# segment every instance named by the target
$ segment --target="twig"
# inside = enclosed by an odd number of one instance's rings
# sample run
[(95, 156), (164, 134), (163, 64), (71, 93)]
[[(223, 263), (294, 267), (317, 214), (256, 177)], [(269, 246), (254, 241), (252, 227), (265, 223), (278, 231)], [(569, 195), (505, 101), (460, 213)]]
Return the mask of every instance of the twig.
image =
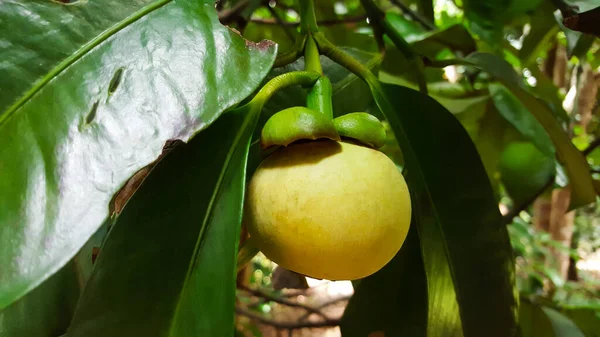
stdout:
[(272, 295), (256, 289), (253, 289), (247, 286), (243, 285), (239, 287), (239, 288), (255, 296), (261, 297), (268, 300), (288, 306), (293, 307), (301, 308), (308, 311), (308, 312), (316, 314), (320, 316), (325, 320), (329, 320), (329, 317), (317, 309), (313, 307), (276, 296)]
[(290, 26), (286, 26), (285, 23), (286, 22), (279, 14), (275, 9), (268, 5), (266, 6), (276, 21), (278, 25), (282, 26), (285, 33), (292, 41), (293, 42), (295, 42), (295, 37), (294, 33), (289, 30)]
[[(319, 310), (324, 308), (342, 301), (348, 300), (353, 296), (351, 295), (345, 295), (347, 296), (342, 296), (323, 303), (316, 307), (316, 309), (320, 309)], [(306, 313), (297, 320), (302, 321), (303, 321), (309, 317), (311, 313)]]
[(503, 217), (503, 221), (506, 225), (510, 224), (515, 217), (522, 211), (524, 210), (531, 204), (549, 187), (554, 183), (554, 177), (551, 177), (545, 185), (530, 198), (528, 199), (520, 205), (514, 208), (508, 213)]
[[(335, 25), (347, 23), (354, 23), (364, 21), (367, 19), (367, 15), (361, 15), (357, 16), (350, 16), (338, 19), (329, 19), (317, 21), (318, 26)], [(272, 19), (252, 19), (251, 22), (259, 24), (272, 25), (277, 25), (279, 24), (276, 20)], [(296, 26), (300, 25), (300, 22), (292, 22), (286, 21), (281, 24), (287, 26)]]
[(235, 16), (245, 9), (245, 7), (249, 4), (250, 0), (242, 0), (233, 7), (231, 9), (225, 10), (217, 14), (220, 21), (224, 23), (228, 22)]
[(340, 319), (328, 319), (324, 321), (316, 322), (283, 322), (275, 321), (258, 314), (249, 311), (243, 308), (236, 307), (236, 313), (247, 317), (257, 321), (261, 323), (269, 325), (279, 329), (284, 329), (293, 330), (307, 328), (315, 328), (332, 327), (339, 326), (340, 322)]
[(596, 138), (592, 143), (590, 143), (588, 147), (581, 151), (584, 156), (588, 156), (594, 150), (599, 146), (600, 146), (600, 138)]
[(436, 28), (434, 25), (417, 13), (413, 11), (406, 5), (398, 0), (391, 0), (392, 3), (402, 10), (402, 12), (406, 14), (408, 16), (413, 20), (419, 22), (425, 29), (429, 30), (433, 30)]

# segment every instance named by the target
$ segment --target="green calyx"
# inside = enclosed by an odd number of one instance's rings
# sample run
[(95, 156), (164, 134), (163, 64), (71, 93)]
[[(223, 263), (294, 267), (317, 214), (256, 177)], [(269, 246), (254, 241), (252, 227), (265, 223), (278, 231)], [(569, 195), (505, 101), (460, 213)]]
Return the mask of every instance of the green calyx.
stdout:
[(339, 136), (332, 120), (322, 113), (305, 107), (293, 107), (278, 112), (269, 118), (262, 130), (261, 135), (261, 144), (262, 148), (267, 148), (273, 146), (286, 146), (297, 140), (315, 140), (325, 138), (333, 140), (341, 140)]
[(365, 112), (354, 112), (335, 118), (333, 122), (337, 131), (340, 136), (357, 140), (360, 142), (375, 148), (379, 148), (385, 145), (386, 139), (386, 132), (384, 126), (376, 117)]

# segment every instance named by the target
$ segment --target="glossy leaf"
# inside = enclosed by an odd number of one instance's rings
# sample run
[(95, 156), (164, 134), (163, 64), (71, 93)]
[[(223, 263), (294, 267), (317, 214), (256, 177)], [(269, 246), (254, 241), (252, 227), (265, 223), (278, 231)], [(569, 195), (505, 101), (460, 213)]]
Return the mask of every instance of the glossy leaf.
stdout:
[[(412, 227), (401, 249), (394, 258), (382, 269), (376, 273), (360, 281), (344, 312), (340, 326), (343, 337), (352, 337), (377, 336), (378, 331), (380, 336), (400, 336), (423, 337), (427, 336), (427, 282), (420, 253), (419, 240), (415, 226)], [(414, 217), (412, 221), (418, 221)]]
[[(460, 331), (459, 312), (465, 337), (478, 336), (514, 336), (516, 332), (516, 301), (513, 287), (514, 277), (514, 268), (508, 234), (497, 207), (489, 181), (474, 145), (461, 125), (449, 112), (431, 98), (408, 88), (386, 84), (372, 85), (372, 92), (379, 107), (388, 120), (402, 149), (406, 164), (406, 175), (417, 220), (415, 224), (419, 232), (421, 247), (428, 283), (428, 336), (442, 336), (453, 335)], [(405, 107), (409, 107), (418, 113), (406, 113)], [(444, 163), (444, 168), (440, 170), (440, 163)]]
[(488, 88), (495, 105), (501, 115), (535, 145), (541, 152), (550, 157), (554, 157), (555, 153), (555, 149), (552, 141), (545, 130), (535, 118), (519, 100), (503, 85), (495, 83), (491, 83)]
[(57, 337), (62, 335), (66, 332), (72, 318), (82, 285), (79, 283), (76, 263), (70, 262), (27, 295), (0, 311), (0, 337)]
[(67, 6), (54, 1), (32, 2), (5, 2), (0, 8), (2, 25), (0, 46), (3, 57), (0, 91), (11, 93), (16, 103), (7, 108), (6, 95), (2, 95), (4, 112), (0, 116), (0, 224), (0, 264), (3, 268), (0, 278), (0, 309), (22, 296), (62, 267), (98, 228), (108, 216), (108, 204), (114, 194), (131, 175), (157, 158), (168, 139), (180, 139), (185, 141), (214, 121), (223, 110), (236, 104), (255, 89), (272, 65), (276, 48), (270, 43), (250, 44), (234, 32), (219, 24), (212, 1), (164, 1), (152, 2), (144, 7), (117, 4), (112, 1), (83, 1)]
[(548, 106), (532, 95), (526, 90), (524, 85), (520, 78), (509, 64), (504, 60), (491, 54), (481, 53), (476, 53), (469, 55), (466, 59), (467, 62), (478, 67), (492, 75), (511, 91), (532, 114), (544, 128), (550, 137), (555, 147), (558, 157), (566, 167), (572, 189), (571, 208), (576, 208), (590, 203), (595, 200), (595, 193), (592, 184), (592, 180), (587, 162), (580, 152), (571, 142), (568, 136), (554, 116)]
[(225, 114), (185, 145), (178, 146), (159, 163), (121, 213), (98, 257), (94, 271), (78, 305), (68, 337), (121, 336), (233, 336), (236, 260), (241, 219), (249, 142), (256, 122), (257, 114), (240, 109)]

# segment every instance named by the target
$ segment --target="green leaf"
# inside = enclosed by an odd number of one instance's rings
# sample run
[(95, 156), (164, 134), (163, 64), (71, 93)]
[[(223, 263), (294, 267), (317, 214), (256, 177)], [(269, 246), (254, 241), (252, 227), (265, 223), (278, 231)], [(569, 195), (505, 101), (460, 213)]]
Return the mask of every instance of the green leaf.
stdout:
[(276, 48), (270, 43), (251, 44), (234, 32), (219, 24), (213, 1), (171, 1), (162, 0), (140, 7), (118, 4), (111, 1), (83, 1), (67, 6), (55, 1), (31, 2), (8, 2), (0, 6), (1, 35), (0, 52), (4, 57), (0, 70), (3, 111), (0, 115), (0, 225), (0, 264), (3, 268), (0, 278), (0, 309), (24, 295), (67, 263), (108, 216), (108, 205), (114, 193), (137, 171), (157, 158), (168, 139), (180, 139), (185, 141), (214, 121), (222, 111), (238, 103), (256, 88), (274, 61)]
[(95, 268), (78, 305), (68, 337), (87, 336), (233, 336), (236, 260), (244, 194), (248, 148), (257, 117), (256, 112), (239, 109), (224, 114), (213, 124), (185, 145), (176, 148), (159, 163), (124, 209), (110, 233), (97, 259)]
[[(469, 133), (476, 147), (489, 179), (497, 199), (499, 199), (500, 193), (498, 172), (501, 155), (505, 147), (507, 138), (511, 136), (513, 129), (509, 123), (500, 115), (494, 105), (489, 101), (483, 115), (478, 121), (476, 131)], [(465, 122), (461, 118), (462, 114), (457, 117), (465, 127)]]
[(504, 25), (508, 19), (509, 9), (512, 0), (490, 0), (486, 1), (474, 0), (463, 0), (465, 16), (469, 21), (472, 31), (478, 35), (494, 49), (500, 45), (503, 35), (503, 31)]
[(520, 324), (523, 337), (583, 337), (585, 336), (572, 320), (560, 312), (549, 307), (533, 303), (528, 300), (523, 300), (521, 304), (519, 316), (520, 316)]
[(541, 152), (550, 157), (555, 157), (555, 149), (552, 141), (545, 130), (535, 118), (527, 109), (503, 84), (491, 83), (488, 87), (492, 98), (496, 107), (502, 116), (518, 130), (538, 148)]
[(466, 58), (467, 63), (474, 65), (491, 74), (515, 95), (544, 128), (555, 146), (559, 160), (561, 160), (566, 167), (572, 190), (571, 209), (585, 205), (595, 201), (595, 193), (592, 184), (592, 180), (587, 162), (580, 152), (571, 142), (568, 136), (554, 116), (552, 112), (548, 106), (528, 92), (520, 78), (509, 64), (504, 60), (494, 55), (483, 53), (473, 53)]
[(58, 337), (66, 332), (72, 318), (82, 285), (78, 283), (77, 266), (74, 262), (70, 262), (60, 270), (28, 294), (0, 311), (0, 336), (7, 337)]
[(340, 326), (343, 337), (364, 337), (376, 332), (383, 332), (383, 336), (400, 336), (423, 337), (427, 336), (427, 282), (420, 253), (419, 240), (415, 226), (413, 225), (401, 249), (394, 258), (386, 266), (376, 273), (362, 280), (357, 287), (344, 312)]
[(468, 54), (476, 50), (476, 43), (468, 31), (463, 25), (457, 24), (453, 25), (441, 30), (431, 31), (427, 31), (413, 21), (406, 19), (402, 16), (393, 12), (387, 12), (386, 18), (392, 25), (419, 54), (433, 58), (443, 49), (448, 48)]
[[(553, 12), (555, 8), (550, 2), (546, 2), (541, 6), (531, 15), (530, 24), (530, 31), (523, 40), (522, 48), (519, 51), (519, 57), (521, 60), (523, 65), (527, 67), (537, 67), (536, 60), (542, 52), (547, 50), (552, 47), (551, 39), (554, 39), (559, 29), (559, 27), (554, 19), (554, 15)], [(528, 1), (515, 1), (515, 3), (525, 3)]]
[(546, 314), (551, 323), (556, 336), (559, 337), (585, 337), (584, 335), (580, 330), (570, 319), (559, 312), (551, 308), (547, 307), (541, 307), (542, 311)]
[[(460, 323), (465, 336), (514, 336), (516, 328), (516, 301), (513, 287), (514, 269), (507, 229), (503, 224), (489, 181), (474, 145), (466, 132), (452, 114), (431, 98), (408, 88), (386, 84), (378, 84), (371, 87), (374, 98), (382, 112), (388, 120), (402, 149), (406, 164), (405, 169), (417, 222), (412, 224), (418, 228), (421, 244), (421, 248), (428, 284), (428, 336), (451, 336), (460, 331)], [(409, 107), (418, 113), (406, 113), (405, 107)]]

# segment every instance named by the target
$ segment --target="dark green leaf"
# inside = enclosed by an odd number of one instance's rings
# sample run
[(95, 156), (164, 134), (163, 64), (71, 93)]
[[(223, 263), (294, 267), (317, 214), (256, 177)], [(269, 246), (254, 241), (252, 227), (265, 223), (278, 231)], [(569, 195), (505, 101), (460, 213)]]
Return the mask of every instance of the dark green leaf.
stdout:
[(465, 15), (468, 20), (469, 20), (472, 31), (478, 35), (491, 46), (495, 48), (500, 45), (503, 34), (503, 27), (508, 18), (509, 8), (512, 1), (510, 0), (490, 0), (486, 1), (474, 0), (463, 0)]
[[(536, 60), (540, 55), (540, 53), (552, 47), (550, 40), (554, 38), (559, 29), (559, 27), (554, 19), (554, 7), (550, 2), (546, 2), (532, 14), (530, 22), (531, 27), (529, 32), (525, 37), (523, 41), (522, 47), (519, 51), (519, 57), (521, 60), (523, 65), (527, 67), (537, 67)], [(515, 1), (515, 3), (524, 3), (528, 1)]]
[(520, 316), (520, 324), (522, 333), (522, 337), (583, 337), (585, 336), (577, 326), (566, 316), (562, 313), (552, 308), (533, 303), (528, 300), (523, 300), (521, 304), (519, 316)]
[(581, 330), (586, 336), (600, 336), (600, 311), (596, 311), (589, 309), (584, 309), (575, 308), (573, 309), (569, 309), (564, 312)]
[[(499, 185), (499, 177), (497, 174), (499, 167), (500, 158), (508, 140), (515, 136), (517, 132), (499, 113), (492, 102), (488, 101), (485, 107), (485, 111), (483, 117), (478, 120), (476, 131), (470, 134), (479, 154), (497, 199), (499, 199), (500, 194)], [(462, 120), (462, 114), (457, 117), (465, 127), (465, 121)]]
[(9, 306), (0, 311), (0, 337), (58, 337), (66, 332), (73, 314), (79, 296), (81, 284), (79, 283), (76, 263), (70, 262), (60, 270), (32, 291)]
[[(355, 287), (355, 292), (345, 310), (340, 327), (344, 337), (365, 337), (374, 332), (383, 332), (382, 336), (400, 336), (423, 337), (427, 336), (427, 282), (419, 247), (419, 240), (415, 225), (410, 231), (399, 253), (382, 269), (376, 273), (362, 280), (359, 285)], [(414, 217), (412, 221), (418, 221)]]
[[(513, 288), (514, 268), (507, 229), (503, 224), (489, 181), (474, 145), (458, 121), (446, 109), (429, 97), (413, 90), (395, 85), (372, 86), (372, 93), (382, 112), (388, 120), (402, 149), (406, 164), (406, 175), (416, 216), (422, 251), (428, 283), (428, 336), (451, 336), (460, 331), (459, 312), (465, 336), (514, 336), (516, 332), (516, 302)], [(406, 113), (405, 107), (409, 108), (420, 113)], [(456, 310), (457, 301), (460, 310)]]
[(504, 60), (491, 54), (481, 53), (475, 53), (467, 56), (466, 61), (491, 74), (512, 92), (534, 116), (537, 120), (544, 128), (550, 137), (556, 149), (558, 157), (566, 167), (572, 190), (571, 208), (576, 208), (590, 203), (595, 200), (595, 193), (592, 184), (592, 180), (587, 162), (580, 152), (571, 142), (568, 136), (554, 116), (552, 112), (548, 106), (528, 92), (520, 78), (509, 64)]
[(502, 116), (518, 130), (538, 148), (541, 152), (550, 157), (555, 157), (555, 149), (550, 138), (545, 130), (535, 118), (519, 100), (503, 85), (495, 83), (490, 83), (489, 88), (490, 94), (496, 107)]
[(100, 253), (93, 273), (79, 303), (68, 337), (122, 336), (231, 336), (233, 332), (236, 258), (245, 182), (246, 164), (249, 143), (257, 117), (256, 113), (239, 109), (225, 114), (185, 145), (178, 146), (159, 163), (124, 209), (110, 233)]
[(72, 257), (108, 216), (108, 204), (114, 194), (132, 174), (157, 158), (168, 139), (186, 140), (215, 120), (223, 110), (236, 104), (254, 90), (272, 65), (276, 47), (267, 43), (253, 45), (218, 23), (213, 1), (171, 1), (162, 0), (140, 7), (109, 1), (83, 1), (67, 6), (55, 1), (29, 2), (7, 2), (0, 6), (1, 36), (0, 88), (4, 113), (0, 113), (0, 224), (0, 264), (3, 268), (0, 278), (0, 308), (7, 306), (54, 273)]
[(551, 308), (547, 307), (541, 307), (542, 311), (546, 314), (552, 325), (556, 337), (585, 337), (583, 333), (580, 330), (570, 319), (559, 312)]
[(433, 58), (441, 51), (445, 48), (460, 51), (466, 54), (476, 51), (476, 43), (470, 34), (464, 26), (458, 24), (450, 26), (442, 30), (432, 31), (427, 31), (413, 21), (407, 19), (393, 12), (388, 12), (385, 17), (392, 25), (419, 54)]

